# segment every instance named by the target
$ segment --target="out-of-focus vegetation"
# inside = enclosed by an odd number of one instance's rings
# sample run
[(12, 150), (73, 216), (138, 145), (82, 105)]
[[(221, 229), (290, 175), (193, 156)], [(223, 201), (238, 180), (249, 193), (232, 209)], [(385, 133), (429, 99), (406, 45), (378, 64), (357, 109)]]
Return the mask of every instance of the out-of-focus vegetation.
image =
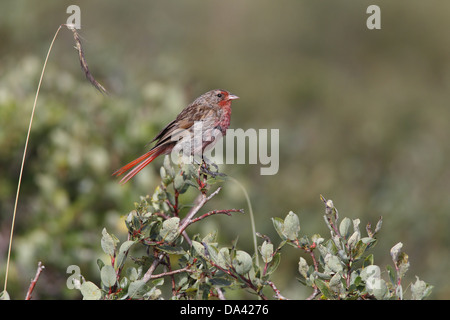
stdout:
[[(112, 94), (103, 97), (83, 78), (70, 31), (62, 30), (53, 50), (44, 80), (34, 121), (18, 210), (8, 288), (11, 298), (22, 299), (40, 260), (46, 267), (34, 291), (33, 298), (80, 298), (80, 292), (66, 288), (67, 265), (78, 265), (89, 280), (99, 276), (94, 260), (102, 253), (98, 245), (103, 227), (125, 241), (124, 219), (140, 196), (151, 193), (160, 182), (159, 169), (163, 159), (157, 160), (123, 187), (110, 175), (113, 171), (144, 152), (146, 143), (192, 99), (213, 88), (225, 88), (242, 98), (233, 105), (232, 128), (280, 128), (280, 170), (275, 176), (259, 176), (259, 165), (223, 165), (220, 169), (245, 185), (251, 198), (258, 232), (276, 237), (269, 217), (284, 217), (291, 209), (299, 215), (303, 230), (327, 231), (323, 223), (319, 194), (325, 194), (339, 204), (340, 215), (372, 222), (383, 216), (382, 241), (372, 251), (380, 265), (390, 264), (389, 249), (401, 240), (412, 264), (406, 282), (413, 282), (415, 274), (434, 286), (431, 298), (450, 299), (450, 284), (446, 274), (449, 269), (450, 184), (449, 145), (450, 40), (448, 36), (450, 4), (437, 1), (404, 1), (380, 2), (382, 30), (366, 29), (367, 1), (285, 1), (281, 4), (270, 1), (110, 1), (80, 1), (83, 44), (91, 72)], [(0, 281), (2, 288), (13, 204), (25, 137), (39, 75), (50, 41), (59, 25), (66, 22), (68, 1), (34, 3), (30, 1), (7, 1), (0, 3)], [(204, 236), (217, 228), (222, 244), (238, 237), (241, 248), (252, 253), (252, 238), (248, 214), (229, 217), (212, 216), (196, 231)], [(310, 294), (291, 281), (298, 273), (298, 255), (291, 255), (286, 247), (275, 283), (284, 294), (292, 298), (305, 298)], [(214, 207), (247, 207), (239, 188), (228, 182), (214, 202)]]

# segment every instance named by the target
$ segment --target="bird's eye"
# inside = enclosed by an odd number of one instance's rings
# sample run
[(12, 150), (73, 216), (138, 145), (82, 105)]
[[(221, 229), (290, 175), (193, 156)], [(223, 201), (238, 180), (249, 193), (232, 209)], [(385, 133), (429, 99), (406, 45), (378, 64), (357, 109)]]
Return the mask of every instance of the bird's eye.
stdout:
[(217, 94), (217, 97), (221, 98), (223, 96), (222, 93), (218, 93), (220, 94)]

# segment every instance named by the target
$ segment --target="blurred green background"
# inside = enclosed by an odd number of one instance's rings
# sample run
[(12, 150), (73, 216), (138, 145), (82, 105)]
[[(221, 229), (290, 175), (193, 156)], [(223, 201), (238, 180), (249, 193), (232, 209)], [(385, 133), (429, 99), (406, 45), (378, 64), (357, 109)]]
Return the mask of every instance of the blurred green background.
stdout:
[[(53, 48), (38, 102), (23, 179), (15, 231), (8, 291), (13, 299), (23, 299), (38, 262), (46, 266), (32, 296), (36, 299), (79, 299), (79, 291), (66, 288), (66, 266), (79, 265), (85, 278), (98, 282), (96, 259), (103, 256), (100, 245), (101, 230), (105, 227), (123, 241), (126, 237), (123, 219), (141, 195), (151, 194), (159, 182), (160, 158), (123, 187), (110, 175), (113, 171), (144, 152), (146, 143), (185, 106), (200, 94), (215, 88), (227, 89), (242, 98), (233, 104), (232, 128), (280, 129), (280, 170), (275, 176), (260, 176), (260, 165), (223, 165), (221, 170), (244, 184), (251, 196), (258, 231), (278, 241), (270, 217), (284, 217), (291, 210), (299, 214), (303, 234), (327, 234), (320, 195), (333, 199), (342, 217), (361, 218), (361, 227), (383, 215), (384, 222), (379, 242), (374, 249), (375, 262), (383, 267), (391, 263), (389, 249), (400, 240), (410, 258), (411, 267), (404, 282), (404, 288), (417, 276), (435, 286), (432, 299), (449, 299), (450, 189), (449, 99), (450, 79), (450, 2), (409, 0), (375, 1), (381, 8), (381, 30), (368, 30), (366, 9), (373, 1), (238, 1), (39, 1), (5, 0), (0, 3), (0, 282), (2, 290), (15, 193), (25, 138), (41, 68), (51, 40), (59, 25), (67, 20), (66, 8), (71, 4), (80, 5), (84, 51), (92, 73), (112, 93), (106, 97), (97, 92), (85, 79), (80, 67), (71, 32), (63, 28)], [(249, 215), (213, 216), (191, 231), (205, 235), (218, 228), (220, 241), (225, 246), (239, 236), (238, 247), (253, 253)], [(274, 281), (285, 297), (305, 299), (311, 293), (295, 280), (300, 252), (286, 248)], [(230, 181), (208, 207), (219, 209), (248, 207), (240, 189)]]

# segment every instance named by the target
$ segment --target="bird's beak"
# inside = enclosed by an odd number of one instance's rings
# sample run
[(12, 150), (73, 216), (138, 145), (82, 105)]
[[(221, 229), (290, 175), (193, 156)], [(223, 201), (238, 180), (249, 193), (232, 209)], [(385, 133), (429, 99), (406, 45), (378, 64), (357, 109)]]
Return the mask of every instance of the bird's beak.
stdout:
[(239, 97), (235, 95), (231, 94), (228, 96), (228, 100), (232, 100), (239, 99)]

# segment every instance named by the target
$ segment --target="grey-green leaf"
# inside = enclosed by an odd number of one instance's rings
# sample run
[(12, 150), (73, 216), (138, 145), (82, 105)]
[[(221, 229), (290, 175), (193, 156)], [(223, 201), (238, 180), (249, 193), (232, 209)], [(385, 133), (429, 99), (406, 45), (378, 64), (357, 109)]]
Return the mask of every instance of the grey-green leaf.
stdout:
[(388, 274), (390, 280), (393, 285), (396, 285), (397, 283), (397, 276), (396, 272), (392, 266), (388, 265), (386, 267)]
[(243, 275), (247, 273), (251, 270), (252, 266), (252, 259), (250, 255), (246, 252), (241, 250), (237, 250), (236, 253), (235, 259), (233, 261), (233, 265), (237, 273)]
[(350, 226), (351, 228), (352, 222), (350, 218), (345, 217), (342, 221), (339, 226), (339, 229), (340, 235), (346, 239), (348, 238), (351, 232)]
[(181, 194), (185, 192), (189, 186), (189, 185), (185, 183), (188, 181), (184, 175), (180, 173), (179, 173), (175, 176), (174, 181), (174, 188)]
[(274, 255), (272, 260), (267, 269), (266, 275), (269, 275), (275, 271), (280, 263), (281, 259), (281, 255), (280, 252), (279, 252)]
[(363, 269), (360, 275), (362, 280), (365, 281), (366, 281), (370, 278), (374, 278), (379, 279), (381, 275), (381, 271), (378, 265), (371, 265)]
[(335, 273), (338, 273), (343, 271), (343, 267), (341, 263), (339, 258), (337, 256), (329, 254), (328, 253), (324, 260), (326, 265), (329, 269)]
[(284, 221), (280, 218), (276, 217), (271, 219), (273, 220), (272, 221), (275, 229), (282, 240), (286, 240), (286, 237), (283, 232), (284, 225)]
[(261, 254), (262, 258), (265, 263), (270, 263), (268, 262), (272, 261), (273, 249), (273, 244), (266, 241), (264, 241), (261, 247)]
[(217, 264), (221, 267), (227, 269), (231, 264), (231, 257), (230, 259), (229, 249), (224, 247), (220, 249), (217, 258)]
[(411, 285), (412, 299), (415, 300), (421, 300), (425, 298), (431, 293), (433, 286), (432, 286), (421, 280), (416, 275), (416, 282), (412, 284)]
[(337, 273), (330, 279), (329, 284), (329, 286), (332, 291), (337, 294), (338, 294), (344, 291), (344, 288), (341, 279), (341, 275), (338, 273)]
[(163, 165), (166, 171), (166, 175), (167, 174), (173, 177), (175, 173), (173, 167), (172, 168), (170, 161), (170, 157), (165, 155)]
[(327, 284), (323, 281), (317, 278), (317, 279), (314, 280), (314, 282), (325, 298), (330, 299), (334, 299), (334, 295), (331, 291)]
[(173, 217), (168, 219), (163, 222), (162, 227), (160, 231), (160, 236), (167, 242), (169, 242), (174, 241), (178, 234), (178, 230), (180, 219), (177, 217)]
[(121, 268), (123, 265), (125, 261), (126, 257), (128, 251), (135, 242), (133, 241), (128, 240), (121, 244), (116, 262), (116, 266), (117, 268)]
[(306, 261), (303, 257), (300, 257), (298, 265), (298, 270), (301, 275), (306, 279), (309, 276), (307, 275), (309, 267)]
[(117, 241), (117, 239), (114, 239), (107, 231), (105, 227), (102, 231), (102, 233), (101, 246), (104, 252), (109, 255), (112, 256), (114, 255)]
[(290, 240), (294, 240), (298, 238), (298, 234), (300, 230), (300, 224), (299, 219), (297, 215), (291, 211), (290, 211), (286, 217), (283, 224), (283, 233), (286, 237), (286, 238)]
[(177, 255), (182, 255), (186, 253), (182, 247), (180, 246), (162, 245), (157, 246), (158, 249), (167, 253)]
[(373, 294), (377, 300), (381, 300), (385, 298), (386, 297), (388, 293), (388, 289), (386, 284), (384, 280), (378, 278), (372, 277), (366, 281), (366, 289), (367, 287), (369, 293)]
[(111, 287), (115, 285), (117, 278), (115, 271), (113, 267), (109, 265), (105, 265), (101, 270), (101, 280), (103, 284), (107, 287)]
[(392, 259), (394, 263), (397, 263), (398, 257), (400, 253), (403, 246), (404, 245), (400, 242), (399, 242), (391, 248), (390, 252)]
[(202, 243), (198, 242), (199, 241), (192, 240), (192, 246), (197, 253), (202, 257), (206, 259), (207, 259), (205, 248)]
[(382, 218), (381, 216), (378, 222), (377, 221), (376, 227), (374, 233), (375, 234), (379, 232), (382, 226)]
[(139, 280), (138, 280), (131, 282), (128, 288), (128, 294), (130, 298), (138, 298), (145, 294), (145, 281), (141, 279)]
[(99, 300), (101, 297), (101, 290), (93, 283), (89, 281), (86, 281), (81, 285), (80, 290), (83, 296), (83, 300)]

